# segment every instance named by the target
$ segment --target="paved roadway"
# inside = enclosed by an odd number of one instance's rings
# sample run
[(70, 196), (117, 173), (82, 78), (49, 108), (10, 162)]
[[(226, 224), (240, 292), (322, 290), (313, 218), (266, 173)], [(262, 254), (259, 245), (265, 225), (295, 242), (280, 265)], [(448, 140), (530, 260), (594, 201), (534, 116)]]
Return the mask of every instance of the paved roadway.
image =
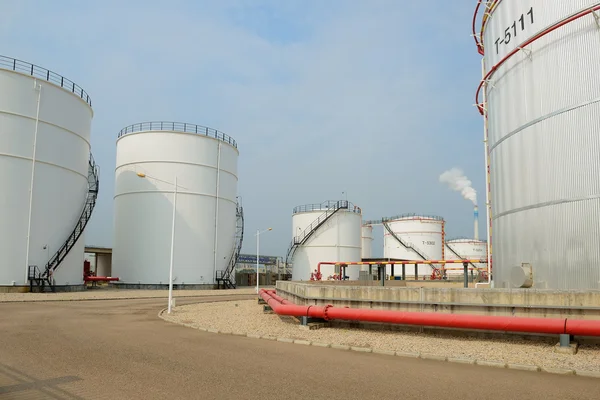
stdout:
[[(157, 312), (164, 307), (164, 299), (118, 300), (0, 304), (0, 399), (234, 399), (465, 399), (561, 399), (599, 399), (600, 380), (587, 378), (505, 370), (483, 367), (317, 348), (234, 336), (207, 333), (166, 322), (157, 317)], [(215, 300), (206, 297), (194, 299), (178, 299), (179, 304)]]

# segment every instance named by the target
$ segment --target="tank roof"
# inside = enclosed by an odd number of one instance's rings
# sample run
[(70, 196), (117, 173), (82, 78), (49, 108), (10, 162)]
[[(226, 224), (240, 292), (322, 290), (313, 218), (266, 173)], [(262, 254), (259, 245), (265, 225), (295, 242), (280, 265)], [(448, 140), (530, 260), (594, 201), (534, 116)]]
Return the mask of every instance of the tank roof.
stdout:
[(84, 100), (90, 107), (92, 106), (91, 99), (87, 92), (81, 87), (70, 80), (56, 73), (36, 65), (16, 59), (0, 55), (0, 69), (12, 71), (22, 74), (31, 76), (35, 78), (44, 80), (60, 87), (70, 92)]
[(190, 123), (175, 122), (169, 121), (153, 121), (138, 123), (125, 127), (118, 133), (118, 138), (131, 133), (157, 131), (165, 131), (187, 133), (202, 135), (216, 139), (231, 145), (237, 149), (237, 143), (233, 138), (226, 134), (217, 130), (203, 126)]

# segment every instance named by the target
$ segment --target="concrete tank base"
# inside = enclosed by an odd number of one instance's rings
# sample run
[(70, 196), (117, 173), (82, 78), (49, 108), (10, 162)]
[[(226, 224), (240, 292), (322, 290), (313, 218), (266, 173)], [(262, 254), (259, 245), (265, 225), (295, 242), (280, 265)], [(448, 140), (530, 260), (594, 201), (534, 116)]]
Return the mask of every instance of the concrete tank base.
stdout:
[[(168, 290), (169, 286), (168, 284), (152, 284), (130, 283), (124, 283), (117, 282), (113, 283), (110, 283), (110, 286), (119, 289), (129, 289), (152, 290)], [(173, 290), (213, 290), (217, 289), (217, 284), (173, 284)]]
[[(82, 284), (80, 285), (54, 285), (55, 292), (76, 292), (83, 291), (87, 290), (87, 286)], [(24, 286), (14, 286), (0, 286), (0, 293), (30, 293), (30, 285)], [(45, 293), (52, 293), (48, 287), (45, 288)], [(37, 287), (34, 285), (34, 293), (38, 293), (36, 291)]]

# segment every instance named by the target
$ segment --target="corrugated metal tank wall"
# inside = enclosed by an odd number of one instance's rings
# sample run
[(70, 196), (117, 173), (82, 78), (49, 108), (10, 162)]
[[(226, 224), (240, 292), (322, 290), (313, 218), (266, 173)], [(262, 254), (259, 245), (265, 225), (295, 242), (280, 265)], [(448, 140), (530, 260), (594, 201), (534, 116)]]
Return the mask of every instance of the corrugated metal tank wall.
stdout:
[[(537, 40), (513, 56), (492, 75), (486, 90), (487, 99), (493, 223), (492, 238), (493, 276), (497, 287), (510, 287), (510, 269), (525, 262), (533, 265), (534, 287), (558, 289), (600, 289), (600, 153), (600, 51), (600, 30), (593, 15), (589, 15), (568, 24)], [(598, 4), (595, 0), (529, 0), (502, 0), (494, 10), (485, 27), (485, 68), (487, 72), (518, 45), (539, 32), (578, 11)]]

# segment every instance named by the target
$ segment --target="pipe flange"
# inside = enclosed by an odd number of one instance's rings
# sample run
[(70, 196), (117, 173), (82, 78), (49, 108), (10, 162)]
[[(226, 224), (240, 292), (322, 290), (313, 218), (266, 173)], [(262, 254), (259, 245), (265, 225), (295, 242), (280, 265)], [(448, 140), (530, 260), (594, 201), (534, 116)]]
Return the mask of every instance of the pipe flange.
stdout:
[(325, 321), (330, 321), (330, 319), (328, 315), (328, 309), (334, 307), (331, 305), (326, 305), (323, 310), (323, 316)]

